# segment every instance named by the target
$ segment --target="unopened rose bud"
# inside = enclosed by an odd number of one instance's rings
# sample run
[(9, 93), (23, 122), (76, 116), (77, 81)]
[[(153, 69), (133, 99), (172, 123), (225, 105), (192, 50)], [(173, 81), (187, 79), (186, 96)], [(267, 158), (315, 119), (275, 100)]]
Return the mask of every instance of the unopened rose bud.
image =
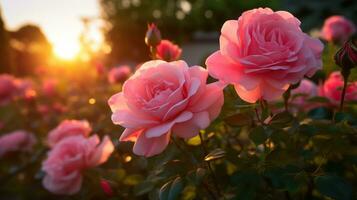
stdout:
[(148, 46), (155, 47), (159, 44), (160, 44), (161, 40), (161, 35), (160, 31), (154, 23), (150, 23), (152, 24), (148, 24), (148, 29), (146, 33), (145, 40), (145, 42)]
[(342, 68), (342, 71), (346, 73), (346, 72), (349, 73), (350, 69), (351, 69), (356, 66), (357, 66), (357, 36), (355, 33), (355, 35), (351, 37), (348, 41), (345, 42), (342, 48), (338, 50), (338, 51), (335, 55), (334, 60), (335, 58), (335, 63)]
[(156, 57), (162, 60), (168, 61), (168, 62), (177, 60), (180, 58), (182, 50), (180, 47), (174, 44), (168, 40), (161, 40), (160, 44), (157, 47)]
[(100, 183), (102, 189), (107, 196), (112, 197), (113, 195), (113, 191), (108, 181), (104, 180), (101, 180)]

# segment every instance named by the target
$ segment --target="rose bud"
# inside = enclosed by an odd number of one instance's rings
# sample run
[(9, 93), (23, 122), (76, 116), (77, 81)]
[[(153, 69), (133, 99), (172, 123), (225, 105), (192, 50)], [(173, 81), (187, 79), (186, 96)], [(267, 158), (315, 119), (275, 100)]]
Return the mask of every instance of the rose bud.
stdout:
[(164, 60), (168, 62), (177, 60), (180, 58), (182, 50), (179, 46), (174, 44), (168, 40), (161, 40), (160, 44), (157, 47), (156, 57), (159, 59)]
[(160, 31), (154, 23), (150, 23), (152, 24), (148, 24), (148, 29), (145, 36), (145, 42), (148, 46), (152, 46), (156, 47), (161, 41), (161, 35)]
[(107, 196), (112, 197), (113, 195), (113, 191), (108, 181), (103, 179), (103, 180), (100, 181), (100, 185), (103, 191)]
[(349, 40), (345, 42), (342, 48), (338, 50), (334, 57), (336, 64), (342, 68), (344, 70), (348, 71), (352, 68), (357, 65), (357, 34), (356, 34), (349, 39)]

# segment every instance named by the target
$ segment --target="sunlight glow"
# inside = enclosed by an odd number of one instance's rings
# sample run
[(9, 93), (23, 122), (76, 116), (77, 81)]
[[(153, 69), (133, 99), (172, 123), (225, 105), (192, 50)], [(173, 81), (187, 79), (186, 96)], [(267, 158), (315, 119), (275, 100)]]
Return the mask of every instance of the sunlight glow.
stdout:
[(76, 58), (80, 50), (79, 44), (78, 44), (74, 42), (56, 42), (53, 44), (54, 48), (54, 52), (55, 56), (61, 59), (68, 60), (72, 60)]

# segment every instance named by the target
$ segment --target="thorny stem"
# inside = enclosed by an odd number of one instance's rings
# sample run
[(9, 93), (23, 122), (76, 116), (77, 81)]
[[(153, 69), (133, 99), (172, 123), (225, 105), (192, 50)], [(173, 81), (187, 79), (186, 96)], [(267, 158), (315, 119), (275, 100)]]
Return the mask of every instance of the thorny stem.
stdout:
[[(213, 183), (219, 197), (223, 196), (222, 195), (217, 183), (218, 182), (215, 174), (213, 170), (209, 161), (205, 163), (207, 163), (207, 166), (209, 170), (212, 177)], [(201, 146), (203, 150), (205, 155), (207, 155), (208, 152), (204, 142), (203, 137), (201, 132), (199, 132), (199, 136), (201, 141)]]
[(175, 138), (171, 136), (171, 139), (177, 148), (187, 156), (187, 158), (191, 158), (192, 165), (193, 163), (194, 165), (198, 163), (198, 162), (194, 156), (186, 151), (181, 146), (176, 140)]
[(257, 108), (254, 108), (257, 119), (262, 125), (263, 123), (259, 115), (258, 110)]
[(155, 60), (156, 58), (157, 49), (156, 46), (150, 46), (150, 50), (152, 59)]

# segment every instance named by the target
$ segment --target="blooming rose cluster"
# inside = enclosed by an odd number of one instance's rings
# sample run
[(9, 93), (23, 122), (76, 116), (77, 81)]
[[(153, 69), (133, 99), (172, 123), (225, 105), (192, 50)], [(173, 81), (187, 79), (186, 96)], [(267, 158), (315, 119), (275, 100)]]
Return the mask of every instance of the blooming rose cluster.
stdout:
[(109, 137), (105, 135), (101, 143), (97, 135), (88, 136), (92, 129), (87, 121), (65, 120), (48, 134), (48, 142), (52, 149), (49, 152), (46, 160), (42, 164), (42, 170), (47, 173), (43, 180), (44, 187), (55, 194), (65, 194), (69, 195), (77, 193), (80, 190), (82, 182), (82, 174), (83, 170), (97, 166), (105, 162), (114, 150), (114, 146)]
[[(319, 105), (307, 102), (308, 98), (318, 96), (323, 97), (329, 100), (331, 106), (338, 106), (341, 100), (341, 96), (343, 84), (343, 78), (340, 72), (335, 71), (331, 73), (324, 83), (317, 85), (311, 81), (306, 79), (302, 80), (298, 88), (291, 91), (292, 97), (291, 105), (305, 109), (310, 109)], [(346, 93), (345, 100), (348, 101), (357, 101), (357, 81), (348, 84), (346, 89)]]
[(30, 100), (34, 98), (36, 96), (36, 92), (33, 88), (33, 86), (32, 82), (28, 80), (15, 78), (14, 76), (7, 74), (0, 74), (0, 106), (5, 105), (10, 102), (17, 97), (22, 98), (26, 100)]
[[(341, 99), (341, 95), (343, 86), (343, 78), (340, 72), (334, 72), (329, 75), (328, 79), (324, 82), (324, 84), (319, 87), (319, 95), (325, 97), (331, 101), (332, 105), (337, 106), (339, 103)], [(350, 83), (347, 85), (345, 99), (347, 101), (357, 101), (357, 81)]]
[(288, 88), (290, 84), (295, 84), (302, 80), (304, 76), (311, 76), (322, 67), (321, 55), (323, 48), (323, 44), (317, 39), (311, 38), (300, 29), (300, 21), (288, 12), (282, 11), (273, 12), (270, 8), (260, 8), (244, 12), (237, 20), (229, 20), (225, 22), (221, 30), (220, 43), (220, 50), (214, 53), (205, 61), (210, 75), (226, 83), (233, 84), (238, 95), (244, 100), (248, 102), (253, 103), (260, 99), (269, 100), (274, 100), (279, 98)]

